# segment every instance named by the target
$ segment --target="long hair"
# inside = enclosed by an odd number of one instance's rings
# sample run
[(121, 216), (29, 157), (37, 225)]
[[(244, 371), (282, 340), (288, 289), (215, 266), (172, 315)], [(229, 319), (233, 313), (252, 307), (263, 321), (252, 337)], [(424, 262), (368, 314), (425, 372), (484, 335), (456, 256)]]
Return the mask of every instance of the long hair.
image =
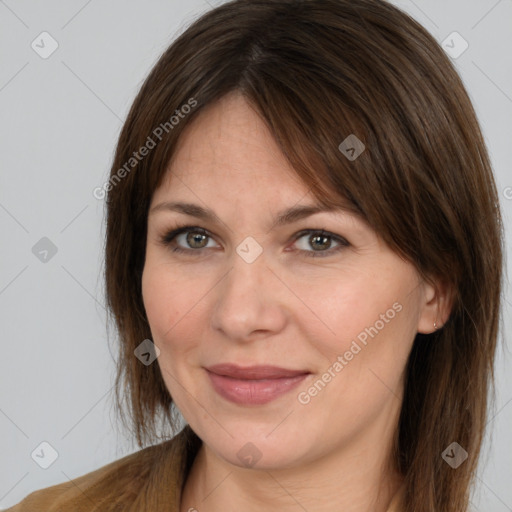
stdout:
[[(448, 323), (431, 335), (417, 334), (405, 369), (404, 398), (394, 443), (392, 462), (405, 478), (407, 512), (466, 511), (479, 459), (494, 377), (493, 366), (500, 319), (503, 237), (498, 197), (488, 154), (473, 107), (457, 71), (434, 38), (411, 17), (383, 0), (232, 0), (204, 14), (179, 35), (154, 66), (137, 95), (120, 134), (109, 179), (100, 192), (106, 194), (105, 284), (108, 309), (118, 332), (120, 349), (116, 382), (116, 398), (121, 418), (130, 428), (140, 447), (155, 441), (166, 426), (176, 432), (176, 416), (158, 364), (142, 365), (133, 352), (151, 333), (142, 300), (141, 280), (144, 264), (148, 209), (153, 192), (162, 182), (181, 133), (209, 105), (232, 91), (241, 92), (263, 119), (296, 173), (322, 205), (335, 205), (342, 197), (360, 214), (395, 252), (410, 262), (427, 282), (445, 282), (453, 292), (453, 305)], [(441, 455), (455, 441), (469, 454), (467, 460), (454, 470)], [(366, 147), (355, 160), (342, 153), (343, 142), (354, 134)]]

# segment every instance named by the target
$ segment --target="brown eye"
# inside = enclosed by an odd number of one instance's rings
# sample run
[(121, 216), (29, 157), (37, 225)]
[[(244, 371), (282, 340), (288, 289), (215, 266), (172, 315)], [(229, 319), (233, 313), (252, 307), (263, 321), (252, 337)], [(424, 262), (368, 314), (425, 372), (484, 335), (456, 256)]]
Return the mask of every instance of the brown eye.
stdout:
[[(192, 255), (199, 255), (203, 254), (202, 249), (208, 249), (208, 240), (213, 240), (212, 236), (204, 229), (196, 226), (183, 226), (170, 231), (160, 239), (160, 243), (165, 246), (171, 248), (173, 253), (186, 253)], [(302, 231), (295, 236), (295, 244), (302, 239), (306, 240), (305, 248), (299, 248), (298, 252), (307, 257), (326, 257), (342, 250), (350, 245), (344, 238), (324, 230), (313, 230), (311, 229)], [(332, 247), (333, 242), (338, 245)]]
[(208, 237), (208, 235), (192, 231), (188, 231), (190, 232), (183, 233), (187, 235), (186, 236), (185, 238), (187, 243), (191, 246), (190, 247), (198, 249), (203, 248), (206, 246), (205, 241)]
[[(188, 226), (184, 226), (170, 231), (163, 236), (160, 240), (161, 244), (167, 247), (171, 247), (173, 252), (182, 253), (186, 253), (194, 255), (202, 254), (201, 249), (207, 248), (208, 239), (212, 238), (207, 231), (200, 227)], [(184, 234), (184, 238), (180, 236)]]
[[(304, 238), (307, 244), (306, 247), (313, 247), (313, 250), (299, 249), (299, 251), (308, 257), (325, 257), (337, 252), (350, 245), (345, 239), (337, 235), (328, 232), (315, 230), (307, 230), (302, 232), (297, 236), (296, 241)], [(334, 240), (338, 245), (331, 249)]]

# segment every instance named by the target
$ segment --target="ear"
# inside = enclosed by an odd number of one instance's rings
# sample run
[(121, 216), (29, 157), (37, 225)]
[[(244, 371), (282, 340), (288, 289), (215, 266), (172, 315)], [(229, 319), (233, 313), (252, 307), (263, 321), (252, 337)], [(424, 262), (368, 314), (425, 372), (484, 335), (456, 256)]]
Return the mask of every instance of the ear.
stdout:
[(417, 332), (424, 334), (429, 334), (438, 330), (444, 326), (450, 316), (453, 305), (453, 297), (454, 299), (453, 287), (445, 281), (437, 280), (432, 284), (424, 281), (423, 292), (423, 304), (421, 305), (420, 314), (418, 321)]

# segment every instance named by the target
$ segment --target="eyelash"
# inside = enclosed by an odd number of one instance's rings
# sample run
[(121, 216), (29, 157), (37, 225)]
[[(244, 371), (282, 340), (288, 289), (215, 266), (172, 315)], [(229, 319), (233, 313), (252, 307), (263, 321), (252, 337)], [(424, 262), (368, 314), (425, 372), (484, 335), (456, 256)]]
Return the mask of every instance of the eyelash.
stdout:
[[(166, 247), (173, 247), (171, 252), (189, 254), (195, 256), (199, 256), (205, 248), (197, 249), (185, 249), (176, 245), (175, 238), (182, 233), (193, 232), (212, 238), (208, 231), (200, 227), (186, 225), (169, 231), (159, 238), (160, 243)], [(323, 251), (311, 251), (297, 250), (302, 253), (307, 257), (326, 257), (338, 252), (350, 245), (345, 239), (332, 233), (322, 230), (308, 229), (310, 230), (303, 230), (296, 234), (294, 239), (294, 243), (305, 235), (310, 235), (314, 234), (332, 239), (340, 243), (337, 247)]]

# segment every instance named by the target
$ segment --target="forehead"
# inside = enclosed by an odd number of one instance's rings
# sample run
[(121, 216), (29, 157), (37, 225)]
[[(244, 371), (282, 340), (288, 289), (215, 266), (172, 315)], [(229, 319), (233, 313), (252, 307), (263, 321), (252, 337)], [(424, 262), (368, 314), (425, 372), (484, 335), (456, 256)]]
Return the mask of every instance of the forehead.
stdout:
[(245, 99), (238, 93), (233, 93), (206, 108), (182, 133), (167, 169), (167, 174), (159, 190), (154, 193), (159, 196), (177, 193), (190, 195), (192, 187), (196, 193), (219, 194), (228, 193), (232, 195), (250, 192), (289, 196), (288, 200), (305, 196), (308, 192), (308, 187), (301, 181), (280, 149), (264, 122)]
[(266, 221), (269, 229), (286, 225), (322, 211), (341, 215), (345, 222), (366, 224), (364, 219), (347, 200), (336, 198), (333, 191), (330, 195), (333, 204), (329, 209), (320, 204), (308, 185), (304, 183), (285, 157), (266, 125), (259, 115), (241, 95), (234, 93), (207, 107), (182, 133), (162, 184), (154, 193), (150, 210), (150, 216), (157, 212), (172, 211), (186, 214), (206, 221), (217, 222), (221, 219), (235, 219), (234, 223), (253, 222), (256, 217)]

